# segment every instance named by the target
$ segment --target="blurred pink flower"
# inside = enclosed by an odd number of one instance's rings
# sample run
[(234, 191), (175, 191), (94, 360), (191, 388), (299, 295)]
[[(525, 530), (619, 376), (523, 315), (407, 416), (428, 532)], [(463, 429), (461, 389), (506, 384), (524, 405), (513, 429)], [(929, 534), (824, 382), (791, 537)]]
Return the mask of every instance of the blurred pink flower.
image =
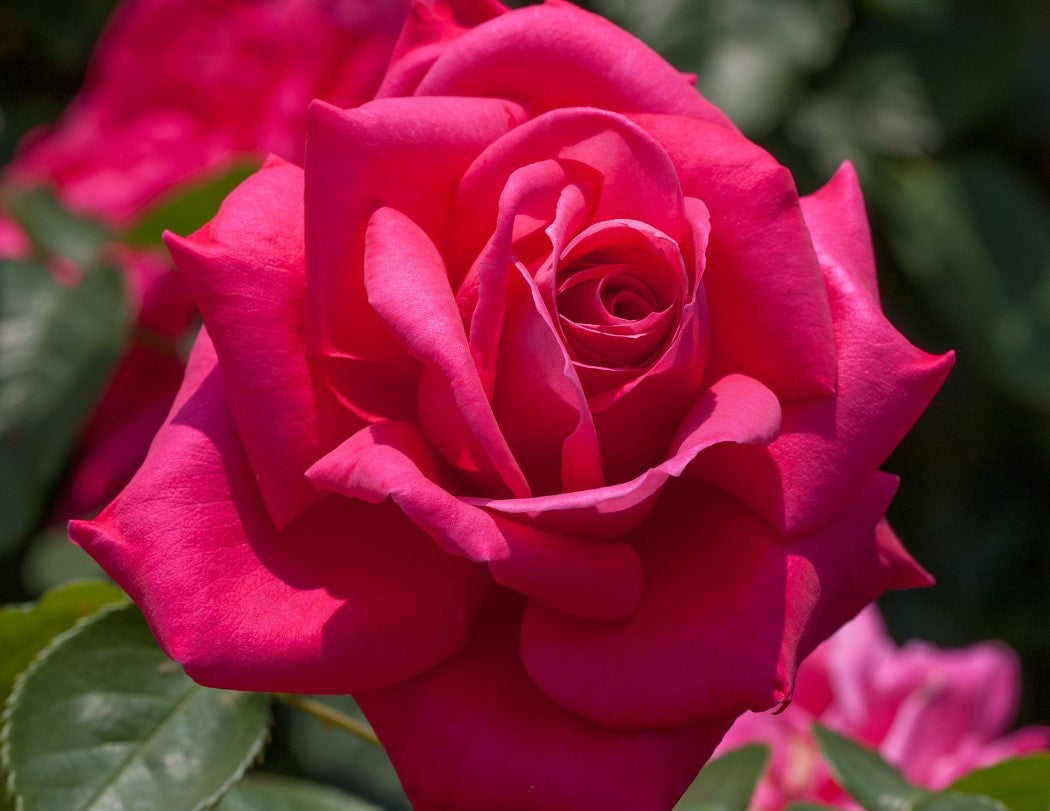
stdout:
[[(174, 187), (223, 166), (236, 156), (275, 154), (295, 162), (302, 162), (308, 102), (318, 97), (340, 106), (354, 106), (372, 97), (380, 83), (408, 10), (409, 0), (127, 0), (117, 8), (93, 56), (84, 88), (56, 125), (29, 134), (5, 172), (5, 180), (24, 187), (43, 183), (52, 187), (66, 206), (119, 228), (129, 224), (150, 203)], [(194, 307), (181, 279), (171, 273), (167, 255), (124, 252), (121, 256), (137, 326), (129, 348), (81, 439), (78, 463), (55, 517), (85, 514), (110, 500), (138, 467), (175, 394), (184, 371), (177, 341), (194, 323)], [(0, 256), (25, 256), (29, 247), (16, 225), (0, 217)]]
[(1050, 748), (1050, 727), (1030, 727), (1005, 735), (1016, 713), (1020, 689), (1020, 670), (1017, 655), (1005, 645), (985, 641), (960, 649), (942, 649), (923, 641), (911, 641), (898, 648), (888, 634), (876, 607), (870, 606), (817, 649), (799, 669), (793, 701), (783, 714), (746, 714), (728, 732), (715, 755), (754, 741), (772, 746), (771, 763), (752, 801), (751, 811), (778, 811), (791, 801), (826, 802), (845, 808), (857, 808), (829, 775), (810, 730), (814, 720), (876, 750), (916, 785), (938, 790), (969, 771), (1021, 753)]

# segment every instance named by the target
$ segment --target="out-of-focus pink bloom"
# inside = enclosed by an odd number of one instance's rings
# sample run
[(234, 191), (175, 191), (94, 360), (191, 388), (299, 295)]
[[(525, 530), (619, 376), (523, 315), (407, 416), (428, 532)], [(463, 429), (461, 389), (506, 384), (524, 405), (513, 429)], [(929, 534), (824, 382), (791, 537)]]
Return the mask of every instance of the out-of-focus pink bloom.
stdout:
[(0, 212), (0, 257), (4, 258), (19, 259), (25, 258), (30, 253), (30, 245), (28, 240), (16, 224), (5, 217)]
[(354, 106), (370, 98), (378, 86), (406, 14), (407, 0), (376, 2), (361, 0), (129, 0), (118, 8), (95, 53), (84, 88), (55, 128), (30, 137), (8, 171), (21, 183), (44, 182), (56, 185), (64, 201), (76, 210), (119, 224), (134, 218), (142, 206), (177, 183), (242, 153), (274, 153), (294, 162), (302, 162), (307, 104), (316, 97), (340, 106)]
[[(127, 0), (117, 9), (94, 54), (83, 90), (56, 125), (30, 134), (5, 172), (7, 181), (22, 186), (49, 184), (68, 207), (119, 228), (133, 221), (147, 205), (176, 186), (228, 163), (235, 155), (274, 153), (294, 162), (302, 162), (308, 103), (316, 97), (340, 106), (354, 106), (370, 98), (378, 87), (407, 13), (408, 0)], [(166, 256), (125, 252), (121, 257), (138, 323), (132, 342), (81, 439), (78, 464), (56, 516), (62, 518), (91, 511), (112, 498), (139, 465), (176, 392), (184, 370), (175, 342), (193, 324), (194, 306), (180, 279), (171, 274)], [(17, 226), (0, 216), (0, 256), (23, 257), (30, 248)]]
[(827, 772), (810, 731), (814, 720), (873, 748), (916, 785), (939, 790), (967, 772), (1011, 756), (1050, 747), (1050, 727), (1030, 727), (1004, 735), (1015, 715), (1021, 686), (1017, 654), (1002, 644), (983, 642), (962, 649), (944, 650), (925, 642), (911, 641), (899, 649), (888, 635), (878, 610), (872, 605), (822, 645), (799, 668), (793, 702), (782, 715), (750, 714), (741, 717), (727, 734), (715, 755), (752, 741), (771, 745), (771, 763), (752, 801), (752, 811), (778, 811), (791, 801), (815, 801), (856, 808)]

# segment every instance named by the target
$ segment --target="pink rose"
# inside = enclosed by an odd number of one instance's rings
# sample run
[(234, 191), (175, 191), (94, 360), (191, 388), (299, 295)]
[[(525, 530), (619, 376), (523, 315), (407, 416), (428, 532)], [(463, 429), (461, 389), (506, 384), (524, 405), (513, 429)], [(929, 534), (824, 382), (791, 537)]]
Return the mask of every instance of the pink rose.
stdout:
[(752, 804), (753, 811), (778, 811), (791, 801), (831, 802), (843, 808), (856, 808), (827, 772), (810, 731), (814, 720), (876, 749), (915, 785), (937, 790), (972, 770), (1018, 754), (1050, 748), (1050, 727), (1030, 727), (1004, 735), (1015, 715), (1020, 691), (1020, 675), (1017, 657), (1011, 649), (995, 643), (982, 643), (956, 650), (946, 650), (915, 640), (898, 649), (888, 635), (878, 611), (872, 605), (820, 646), (799, 669), (792, 705), (779, 716), (751, 714), (740, 717), (719, 748), (726, 751), (752, 741), (772, 745), (771, 766), (760, 784)]
[(267, 0), (126, 0), (115, 13), (95, 52), (84, 88), (56, 126), (28, 139), (7, 171), (20, 183), (52, 183), (70, 207), (121, 226), (134, 218), (144, 206), (176, 184), (228, 161), (231, 155), (275, 153), (297, 163), (302, 161), (307, 102), (318, 97), (342, 106), (353, 106), (372, 98), (387, 67), (390, 52), (402, 26), (409, 0)]
[[(119, 228), (125, 226), (159, 195), (229, 161), (233, 155), (274, 153), (301, 163), (308, 103), (316, 97), (350, 107), (374, 96), (406, 14), (408, 0), (269, 0), (127, 0), (117, 10), (94, 55), (85, 87), (55, 127), (28, 137), (6, 173), (16, 184), (50, 184), (67, 206)], [(135, 336), (80, 440), (79, 458), (57, 512), (63, 517), (95, 510), (112, 498), (135, 472), (171, 404), (185, 369), (176, 342), (195, 320), (193, 302), (180, 279), (169, 273), (166, 258), (127, 252), (122, 258), (138, 323)], [(25, 253), (17, 228), (0, 217), (0, 256)]]
[(880, 314), (867, 222), (855, 177), (848, 165), (819, 193), (800, 201), (788, 171), (744, 138), (669, 65), (614, 25), (560, 1), (512, 12), (480, 3), (415, 8), (379, 95), (402, 94), (346, 110), (317, 102), (309, 124), (305, 170), (275, 158), (233, 193), (207, 227), (168, 243), (205, 320), (180, 395), (135, 480), (94, 522), (75, 522), (71, 533), (139, 602), (164, 649), (202, 683), (242, 689), (353, 693), (374, 725), (417, 809), (664, 809), (672, 807), (736, 716), (788, 701), (798, 662), (883, 590), (928, 583), (882, 519), (898, 482), (876, 469), (926, 406), (951, 364), (912, 347)]

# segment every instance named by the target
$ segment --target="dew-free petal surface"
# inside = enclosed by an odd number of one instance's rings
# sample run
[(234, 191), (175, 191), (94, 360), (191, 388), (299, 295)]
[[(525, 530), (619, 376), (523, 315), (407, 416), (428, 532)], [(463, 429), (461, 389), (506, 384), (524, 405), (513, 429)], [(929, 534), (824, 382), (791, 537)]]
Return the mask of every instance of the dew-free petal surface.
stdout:
[[(667, 730), (614, 731), (592, 723), (555, 705), (534, 685), (522, 667), (517, 648), (518, 602), (503, 595), (483, 605), (470, 647), (463, 654), (414, 679), (356, 697), (387, 750), (416, 811), (592, 811), (665, 811), (678, 800), (732, 719), (709, 718), (698, 724)], [(637, 695), (629, 699), (633, 703), (649, 700)]]
[(182, 390), (144, 465), (124, 492), (93, 521), (71, 523), (71, 537), (94, 557), (142, 609), (163, 649), (201, 684), (244, 690), (341, 693), (375, 687), (413, 676), (461, 649), (467, 642), (470, 623), (491, 582), (483, 568), (445, 554), (394, 507), (331, 497), (307, 511), (285, 529), (276, 529), (265, 511), (231, 416), (215, 354), (206, 332), (200, 333)]

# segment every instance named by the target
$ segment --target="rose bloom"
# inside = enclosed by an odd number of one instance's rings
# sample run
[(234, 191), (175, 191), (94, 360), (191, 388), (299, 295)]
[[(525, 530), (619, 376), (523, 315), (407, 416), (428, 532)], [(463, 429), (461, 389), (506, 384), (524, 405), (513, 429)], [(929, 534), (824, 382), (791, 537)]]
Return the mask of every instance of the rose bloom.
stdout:
[(937, 791), (972, 770), (1020, 754), (1050, 748), (1050, 727), (1030, 727), (1004, 735), (1015, 717), (1020, 690), (1020, 671), (1016, 653), (1000, 643), (982, 643), (955, 650), (944, 650), (922, 641), (911, 641), (900, 649), (893, 643), (877, 610), (872, 605), (815, 650), (798, 671), (793, 702), (782, 715), (746, 714), (736, 722), (719, 747), (719, 752), (757, 741), (772, 747), (771, 763), (752, 800), (751, 811), (778, 811), (793, 801), (827, 802), (846, 809), (857, 807), (831, 778), (810, 731), (814, 720), (875, 749), (914, 784)]
[[(317, 96), (343, 106), (356, 105), (374, 96), (407, 11), (408, 0), (268, 0), (126, 0), (116, 11), (95, 52), (83, 90), (55, 127), (29, 134), (4, 174), (17, 186), (50, 185), (68, 207), (122, 230), (159, 196), (229, 162), (233, 156), (276, 154), (301, 164), (308, 102)], [(177, 343), (195, 320), (194, 304), (181, 279), (172, 274), (166, 256), (122, 250), (113, 258), (124, 268), (129, 300), (136, 319), (136, 331), (103, 397), (81, 436), (79, 459), (58, 513), (73, 516), (101, 507), (121, 489), (141, 462), (176, 393), (185, 368)], [(12, 222), (0, 220), (0, 256), (25, 256), (29, 248)]]
[(606, 21), (561, 1), (511, 12), (493, 3), (414, 5), (377, 100), (349, 110), (318, 102), (311, 109), (304, 169), (275, 157), (230, 195), (208, 226), (168, 244), (205, 321), (179, 395), (139, 474), (94, 522), (73, 522), (71, 533), (139, 603), (164, 649), (200, 683), (238, 689), (353, 694), (378, 732), (416, 809), (668, 809), (679, 798), (736, 716), (788, 702), (800, 660), (884, 590), (929, 583), (882, 519), (898, 481), (877, 469), (933, 396), (952, 361), (916, 350), (880, 311), (869, 232), (857, 180), (847, 164), (822, 191), (800, 200), (788, 171), (746, 139), (677, 72), (641, 43)]

